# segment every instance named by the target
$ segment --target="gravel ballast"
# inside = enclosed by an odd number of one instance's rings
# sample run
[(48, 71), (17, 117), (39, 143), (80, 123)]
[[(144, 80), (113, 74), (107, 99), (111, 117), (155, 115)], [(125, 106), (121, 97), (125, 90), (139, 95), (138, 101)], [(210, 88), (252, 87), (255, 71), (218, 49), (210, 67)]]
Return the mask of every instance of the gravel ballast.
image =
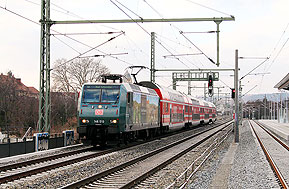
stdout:
[(66, 185), (76, 181), (100, 172), (120, 164), (144, 154), (156, 149), (160, 147), (173, 142), (177, 140), (191, 135), (204, 129), (205, 127), (186, 132), (158, 140), (146, 143), (138, 146), (123, 150), (103, 156), (91, 159), (67, 166), (52, 170), (48, 172), (39, 174), (35, 176), (24, 178), (19, 181), (7, 183), (7, 184), (0, 186), (0, 188), (37, 188), (41, 187), (50, 188), (58, 188)]
[[(240, 140), (234, 157), (234, 161), (228, 176), (228, 188), (280, 188), (272, 170), (264, 154), (247, 121), (245, 120), (240, 127)], [(224, 148), (219, 151), (218, 154), (209, 160), (207, 162), (204, 166), (201, 171), (197, 173), (192, 182), (189, 188), (213, 188), (211, 185), (217, 171), (220, 165), (222, 160), (225, 156), (228, 148)], [(229, 147), (229, 142), (234, 143), (234, 136), (230, 136), (232, 137), (227, 140), (227, 147)]]
[(228, 182), (230, 188), (280, 188), (276, 180), (276, 178), (263, 152), (248, 123), (248, 121), (244, 121), (242, 126), (240, 128), (240, 142), (236, 152), (234, 163), (231, 171), (229, 179), (229, 184)]

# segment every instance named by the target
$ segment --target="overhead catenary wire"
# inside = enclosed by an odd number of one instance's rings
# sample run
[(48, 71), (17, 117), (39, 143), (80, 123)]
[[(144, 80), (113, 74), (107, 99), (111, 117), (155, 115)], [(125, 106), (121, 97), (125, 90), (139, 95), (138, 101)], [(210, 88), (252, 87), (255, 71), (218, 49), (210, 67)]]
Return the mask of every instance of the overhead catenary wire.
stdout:
[[(170, 54), (171, 53), (170, 55), (171, 57), (180, 61), (181, 61), (177, 54), (172, 54), (172, 50), (173, 51), (175, 50), (166, 43), (164, 42), (161, 43), (165, 44), (168, 48), (172, 49), (171, 50)], [(184, 59), (191, 64), (197, 68), (201, 68), (194, 63), (190, 61), (192, 60), (189, 60), (185, 57), (182, 58)]]
[[(160, 13), (151, 5), (145, 0), (142, 0), (154, 11), (163, 19), (163, 15)], [(172, 40), (158, 34), (157, 35), (162, 37), (166, 39), (179, 45), (183, 46), (192, 50), (192, 48), (181, 44), (180, 42), (176, 42)], [(186, 60), (196, 67), (199, 68), (200, 68), (200, 67), (190, 61), (186, 59), (184, 60)], [(176, 29), (177, 27), (172, 24), (170, 24), (171, 28), (173, 25)], [(175, 58), (177, 57), (172, 55), (170, 56), (173, 56)], [(179, 28), (178, 31), (180, 31)], [(177, 39), (177, 38), (175, 35), (176, 39)]]
[[(114, 2), (112, 1), (114, 0), (110, 0), (110, 2), (114, 5), (122, 12), (127, 16), (133, 21), (146, 33), (150, 36), (151, 36), (151, 34), (137, 22), (136, 21), (135, 19), (134, 19), (122, 9)], [(172, 55), (174, 54), (167, 48), (158, 40), (156, 38), (156, 42), (158, 43), (167, 51)], [(191, 68), (187, 65), (182, 61), (178, 58), (175, 59), (177, 60), (187, 67), (189, 68)]]
[(186, 39), (197, 49), (208, 59), (211, 63), (216, 64), (213, 60), (209, 57), (198, 47), (188, 38), (181, 32), (183, 31), (180, 31), (180, 34)]
[(183, 54), (169, 55), (165, 55), (162, 57), (167, 58), (172, 56), (176, 56), (174, 57), (179, 56), (186, 56), (197, 55), (201, 55), (204, 53), (189, 53), (191, 54), (186, 53), (188, 54)]
[(222, 14), (233, 17), (232, 15), (218, 10), (216, 9), (214, 9), (210, 7), (203, 5), (199, 3), (197, 3), (191, 0), (184, 0), (189, 2), (197, 5), (208, 9)]
[(59, 66), (57, 66), (52, 69), (55, 69), (62, 66), (62, 65), (67, 64), (67, 63), (72, 61), (76, 59), (89, 52), (90, 52), (95, 49), (113, 40), (122, 35), (124, 34), (122, 33), (118, 35), (113, 37), (98, 45), (92, 48), (91, 48), (88, 50), (82, 53), (77, 56), (74, 57), (63, 63), (58, 65)]
[(152, 7), (146, 0), (143, 0), (150, 8), (162, 18), (163, 18), (163, 15), (158, 12), (154, 7), (153, 9), (153, 5)]
[[(148, 6), (162, 18), (164, 17), (154, 8), (145, 0), (143, 0)], [(149, 33), (137, 23), (145, 32), (151, 36), (151, 34)], [(162, 44), (160, 44), (161, 42), (157, 40), (156, 39), (157, 42), (164, 47)], [(131, 17), (124, 12), (127, 16), (133, 20)], [(161, 78), (158, 79), (165, 81), (166, 83), (167, 81)], [(169, 51), (165, 48), (169, 53), (171, 51)], [(137, 14), (133, 13), (134, 14), (136, 15)], [(167, 67), (165, 66), (164, 66), (162, 67)], [(146, 70), (144, 71), (149, 71), (147, 70)], [(172, 53), (171, 54), (173, 57)], [(196, 64), (195, 66), (197, 67)], [(140, 17), (139, 15), (138, 17)], [(174, 58), (176, 58), (175, 56)]]
[(255, 70), (262, 65), (267, 61), (268, 61), (268, 58), (267, 58), (263, 61), (249, 72), (240, 78), (240, 80), (241, 80), (251, 73)]
[(122, 6), (133, 14), (138, 17), (142, 20), (143, 20), (143, 18), (134, 12), (126, 6), (121, 3), (117, 0), (114, 0)]
[[(170, 39), (165, 37), (158, 34), (155, 34), (161, 37), (166, 39), (167, 40), (175, 43), (181, 46), (183, 46), (192, 50), (192, 48), (184, 45), (179, 42), (176, 42)], [(163, 15), (160, 13), (151, 5), (145, 0), (142, 0), (154, 11), (163, 19)], [(198, 68), (200, 68), (200, 67), (188, 60), (189, 59), (183, 58), (193, 65)], [(179, 32), (181, 30), (179, 29), (175, 26), (172, 24), (170, 24), (171, 28), (172, 26), (178, 29)], [(170, 55), (175, 58), (177, 57), (172, 55)], [(177, 36), (175, 34), (175, 36), (177, 40)], [(203, 65), (202, 62), (201, 64)]]
[[(83, 58), (96, 57), (103, 57), (107, 56), (102, 54), (102, 55), (95, 54), (97, 55), (83, 56), (82, 56), (78, 58)], [(126, 55), (129, 53), (110, 53), (112, 54), (107, 54), (110, 55)]]
[[(69, 14), (70, 12), (62, 8), (61, 9), (65, 11), (65, 12), (52, 8), (51, 9), (51, 10), (64, 14)], [(25, 1), (38, 6), (42, 6), (40, 5), (42, 4), (34, 2), (30, 0), (23, 0)], [(52, 3), (50, 4), (52, 4), (57, 7), (57, 5), (55, 5)], [(60, 8), (59, 6), (58, 8)]]
[[(6, 8), (7, 7), (0, 6), (0, 8), (17, 16), (28, 21), (38, 25), (40, 26), (41, 24), (26, 17), (11, 10)], [(52, 29), (50, 30), (58, 34), (65, 36), (65, 37), (70, 39), (78, 43), (90, 48), (94, 48), (93, 47), (73, 38), (62, 33)], [(125, 63), (129, 65), (133, 65), (133, 64), (121, 59), (117, 57), (111, 56), (109, 56), (109, 54), (103, 51), (96, 49), (95, 50), (97, 51), (104, 54), (105, 55), (106, 55), (119, 61)]]
[[(133, 65), (132, 63), (128, 62), (117, 57), (113, 56), (108, 53), (105, 52), (98, 49), (93, 49), (99, 52), (104, 54), (104, 55), (112, 58), (124, 63), (129, 65)], [(93, 47), (84, 43), (69, 36), (64, 35), (64, 33), (63, 36), (65, 36), (65, 37), (74, 41), (85, 46), (89, 48), (93, 48)], [(56, 32), (55, 30), (54, 32)], [(124, 35), (124, 32), (123, 33)]]
[(110, 34), (108, 35), (113, 34), (121, 33), (124, 31), (120, 31), (118, 32), (97, 32), (83, 33), (63, 33), (59, 34), (61, 33), (52, 34), (50, 34), (54, 36), (57, 35), (66, 35), (64, 36), (69, 35), (97, 35), (95, 34), (103, 35)]
[(289, 39), (288, 37), (287, 39), (283, 44), (281, 48), (278, 52), (276, 56), (274, 58), (269, 66), (266, 71), (268, 71), (271, 67), (272, 65), (276, 60), (284, 48), (287, 43)]
[(233, 89), (229, 86), (224, 82), (220, 79), (218, 80), (220, 81), (226, 86), (231, 89)]
[(15, 15), (24, 19), (35, 24), (39, 25), (41, 24), (37, 22), (30, 19), (15, 12), (10, 10), (5, 7), (2, 7), (0, 4), (0, 8)]
[(53, 35), (53, 37), (61, 42), (71, 49), (79, 54), (80, 54), (82, 53), (78, 51), (74, 48), (62, 40), (57, 37)]
[(285, 34), (287, 29), (288, 29), (289, 23), (288, 23), (286, 27), (282, 33), (279, 39), (276, 44), (272, 50), (272, 51), (269, 56), (270, 58), (273, 53), (277, 48), (277, 47), (281, 41), (281, 40)]

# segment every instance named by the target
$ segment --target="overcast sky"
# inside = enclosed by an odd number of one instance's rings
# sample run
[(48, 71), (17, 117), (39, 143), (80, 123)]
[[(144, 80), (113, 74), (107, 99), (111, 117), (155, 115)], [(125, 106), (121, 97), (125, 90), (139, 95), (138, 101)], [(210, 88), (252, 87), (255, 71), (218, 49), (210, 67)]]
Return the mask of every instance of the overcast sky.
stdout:
[[(89, 19), (93, 20), (106, 19), (129, 19), (128, 15), (132, 18), (205, 18), (234, 16), (236, 21), (225, 21), (220, 24), (220, 68), (234, 68), (235, 56), (235, 50), (239, 49), (239, 56), (248, 58), (252, 57), (261, 58), (270, 57), (267, 61), (250, 74), (242, 80), (243, 94), (250, 90), (249, 94), (278, 92), (273, 87), (289, 72), (289, 41), (288, 14), (289, 0), (217, 0), (213, 1), (203, 0), (160, 0), (156, 1), (150, 0), (88, 0), (84, 1), (76, 0), (51, 0), (51, 20), (74, 20)], [(61, 58), (70, 59), (98, 45), (120, 34), (116, 33), (124, 30), (125, 33), (97, 49), (108, 54), (126, 53), (122, 55), (108, 56), (101, 58), (103, 64), (107, 66), (112, 72), (122, 74), (127, 67), (133, 65), (141, 65), (150, 67), (150, 33), (155, 32), (159, 43), (156, 43), (156, 69), (173, 68), (185, 69), (206, 68), (216, 69), (218, 67), (209, 61), (206, 56), (216, 61), (216, 33), (185, 33), (181, 36), (180, 32), (196, 32), (215, 31), (217, 25), (213, 22), (188, 22), (184, 23), (147, 23), (139, 25), (135, 23), (125, 24), (97, 24), (53, 25), (51, 29), (65, 34), (74, 33), (95, 33), (88, 35), (73, 35), (72, 38), (82, 42), (82, 45), (64, 36), (58, 35), (51, 36), (51, 63), (53, 68), (54, 61)], [(11, 11), (38, 23), (40, 19), (40, 0), (0, 0), (0, 73), (6, 74), (10, 69), (15, 76), (21, 78), (25, 85), (39, 88), (40, 43), (40, 25), (24, 19), (8, 11)], [(239, 59), (240, 77), (244, 76), (264, 61), (264, 59)], [(220, 81), (214, 83), (214, 87), (225, 86), (220, 92), (230, 92), (229, 87), (233, 87), (233, 72), (220, 72)], [(166, 86), (171, 86), (171, 72), (157, 72), (156, 82)], [(178, 56), (179, 60), (168, 55), (192, 54), (201, 52), (191, 44), (193, 43), (206, 55), (196, 55)], [(178, 82), (178, 89), (187, 93), (187, 82)], [(149, 70), (142, 72), (140, 76), (141, 80), (149, 80)], [(82, 56), (101, 55), (100, 51), (93, 51)], [(203, 94), (203, 89), (192, 89), (193, 94)], [(192, 85), (197, 87), (204, 86), (204, 82), (193, 82)], [(95, 34), (104, 32), (116, 32), (112, 34)]]

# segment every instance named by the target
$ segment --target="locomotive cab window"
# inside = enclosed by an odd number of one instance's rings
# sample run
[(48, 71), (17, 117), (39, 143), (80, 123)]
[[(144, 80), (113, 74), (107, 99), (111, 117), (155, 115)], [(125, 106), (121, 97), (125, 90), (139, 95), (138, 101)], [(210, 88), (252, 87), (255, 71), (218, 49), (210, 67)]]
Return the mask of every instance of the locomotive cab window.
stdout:
[(100, 98), (101, 90), (99, 89), (86, 89), (85, 91), (84, 89), (82, 101), (85, 102), (100, 102)]
[(94, 102), (117, 103), (119, 99), (119, 96), (120, 86), (108, 86), (86, 85), (88, 86), (84, 86), (83, 95), (82, 101), (85, 102), (89, 103), (90, 102)]

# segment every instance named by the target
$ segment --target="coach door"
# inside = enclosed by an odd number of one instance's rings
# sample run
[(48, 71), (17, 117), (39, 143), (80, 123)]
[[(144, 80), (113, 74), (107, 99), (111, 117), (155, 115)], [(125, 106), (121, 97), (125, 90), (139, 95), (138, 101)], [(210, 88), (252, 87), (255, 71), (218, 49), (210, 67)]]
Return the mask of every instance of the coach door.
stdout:
[(170, 123), (172, 123), (172, 104), (170, 104)]

